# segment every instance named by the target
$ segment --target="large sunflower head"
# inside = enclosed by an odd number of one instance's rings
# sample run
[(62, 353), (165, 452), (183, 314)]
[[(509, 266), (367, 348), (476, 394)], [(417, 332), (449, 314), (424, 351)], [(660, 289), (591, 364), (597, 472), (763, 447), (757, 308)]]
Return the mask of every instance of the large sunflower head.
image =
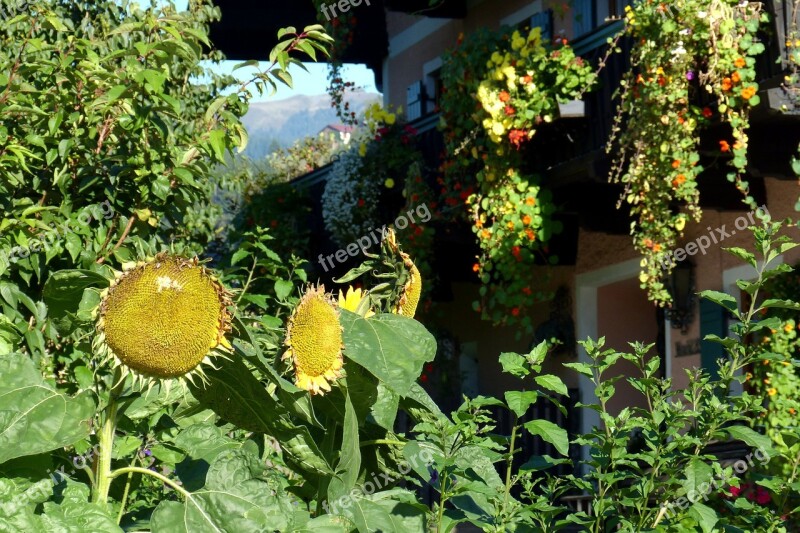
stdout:
[(204, 375), (200, 365), (213, 355), (217, 355), (231, 347), (224, 335), (230, 330), (231, 315), (227, 308), (231, 304), (229, 292), (195, 259), (191, 260), (166, 254), (160, 254), (151, 260), (137, 264), (121, 273), (103, 294), (99, 308), (98, 329), (100, 333), (97, 339), (98, 348), (116, 359), (117, 364), (143, 381), (186, 377), (191, 379), (194, 374)]
[(343, 359), (343, 344), (342, 331), (336, 306), (325, 292), (323, 287), (312, 287), (308, 289), (295, 308), (289, 321), (285, 343), (288, 348), (281, 359), (292, 359), (295, 373), (295, 383), (298, 387), (309, 391), (313, 394), (322, 394), (331, 390), (330, 383), (342, 377)]

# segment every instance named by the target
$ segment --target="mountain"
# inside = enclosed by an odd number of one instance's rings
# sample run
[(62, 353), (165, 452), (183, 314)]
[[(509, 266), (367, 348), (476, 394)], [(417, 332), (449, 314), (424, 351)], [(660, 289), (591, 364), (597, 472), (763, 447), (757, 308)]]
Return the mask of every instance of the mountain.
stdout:
[[(337, 124), (341, 123), (330, 103), (330, 97), (326, 94), (313, 96), (297, 95), (280, 101), (251, 103), (248, 112), (243, 118), (243, 122), (249, 134), (249, 142), (244, 154), (254, 159), (261, 159), (278, 147), (287, 147), (297, 140), (309, 136), (315, 135), (329, 124)], [(347, 99), (353, 111), (360, 113), (372, 103), (381, 101), (381, 95), (376, 93), (357, 92), (348, 94)]]

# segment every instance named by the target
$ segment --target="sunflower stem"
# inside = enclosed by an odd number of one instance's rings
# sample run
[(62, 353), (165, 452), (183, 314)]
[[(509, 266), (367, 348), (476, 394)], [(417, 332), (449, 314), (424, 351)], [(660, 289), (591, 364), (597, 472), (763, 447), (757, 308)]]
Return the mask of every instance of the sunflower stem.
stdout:
[(179, 485), (174, 481), (159, 473), (142, 467), (129, 466), (127, 467), (120, 468), (110, 473), (109, 478), (109, 482), (115, 478), (125, 474), (139, 473), (139, 474), (152, 476), (182, 495), (186, 499), (191, 499), (192, 494)]
[(93, 491), (93, 502), (107, 504), (111, 478), (111, 466), (112, 452), (117, 420), (118, 408), (117, 400), (125, 384), (119, 366), (115, 371), (103, 422), (99, 437), (99, 452), (95, 476), (95, 483)]

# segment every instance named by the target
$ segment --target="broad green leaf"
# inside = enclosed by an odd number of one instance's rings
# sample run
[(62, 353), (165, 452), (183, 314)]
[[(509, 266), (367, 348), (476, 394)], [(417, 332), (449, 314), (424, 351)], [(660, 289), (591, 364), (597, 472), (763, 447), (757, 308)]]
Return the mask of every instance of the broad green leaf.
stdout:
[(693, 457), (690, 461), (685, 470), (685, 478), (682, 484), (685, 491), (685, 495), (691, 500), (695, 500), (708, 494), (711, 489), (711, 482), (713, 474), (713, 470), (711, 466), (698, 457)]
[(524, 426), (531, 434), (540, 436), (542, 439), (551, 444), (563, 455), (568, 455), (569, 441), (568, 434), (566, 430), (547, 420), (534, 420), (524, 424)]
[(162, 501), (152, 515), (151, 526), (153, 533), (171, 533), (262, 531), (266, 528), (271, 531), (285, 531), (289, 528), (294, 512), (292, 503), (279, 476), (270, 476), (266, 466), (254, 455), (241, 450), (227, 452), (219, 456), (209, 468), (204, 489), (193, 493), (181, 503), (170, 501)]
[(364, 493), (355, 495), (355, 497), (347, 496), (334, 503), (335, 507), (331, 507), (332, 514), (342, 514), (352, 520), (360, 533), (373, 533), (379, 531), (383, 533), (425, 533), (428, 509), (425, 505), (418, 503), (413, 493), (402, 489), (393, 489), (369, 495)]
[(365, 368), (390, 388), (402, 396), (409, 394), (425, 363), (433, 360), (436, 352), (436, 343), (434, 337), (417, 321), (400, 315), (388, 314), (380, 314), (367, 319), (345, 310), (341, 310), (340, 320), (344, 329), (345, 356)]
[(731, 426), (724, 429), (733, 439), (741, 440), (746, 444), (755, 448), (765, 455), (769, 458), (774, 452), (772, 445), (772, 441), (769, 437), (765, 436), (746, 426)]
[(526, 358), (519, 354), (511, 352), (503, 353), (498, 358), (504, 372), (511, 374), (519, 378), (525, 378), (530, 372)]
[(36, 454), (70, 445), (89, 436), (91, 420), (94, 416), (95, 405), (89, 394), (81, 394), (73, 398), (59, 393), (44, 381), (30, 358), (21, 354), (10, 354), (0, 358), (0, 464), (13, 458)]
[(561, 378), (546, 373), (545, 375), (535, 376), (534, 381), (543, 388), (561, 395), (568, 396), (568, 390)]
[(718, 520), (717, 512), (713, 509), (701, 503), (697, 502), (692, 505), (693, 506), (689, 509), (688, 514), (697, 521), (704, 533), (712, 533), (714, 530), (714, 526), (717, 524)]
[(538, 397), (538, 393), (535, 391), (505, 391), (505, 399), (508, 406), (516, 415), (518, 417), (522, 417), (527, 411), (529, 407), (537, 401)]
[(48, 308), (48, 313), (51, 319), (57, 321), (57, 326), (62, 334), (68, 334), (74, 329), (76, 317), (83, 297), (84, 290), (88, 288), (106, 288), (110, 281), (99, 273), (86, 270), (64, 270), (55, 273), (50, 276), (45, 284), (43, 291), (44, 301)]
[(705, 299), (709, 300), (718, 304), (733, 312), (737, 311), (738, 307), (738, 303), (734, 297), (726, 293), (718, 292), (720, 291), (705, 290), (700, 293), (700, 296)]

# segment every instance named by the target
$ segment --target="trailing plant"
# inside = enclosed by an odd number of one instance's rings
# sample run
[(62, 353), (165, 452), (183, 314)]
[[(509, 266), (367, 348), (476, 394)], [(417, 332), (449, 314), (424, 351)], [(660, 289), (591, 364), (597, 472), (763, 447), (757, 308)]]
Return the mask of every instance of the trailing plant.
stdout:
[(767, 20), (760, 3), (729, 0), (683, 0), (669, 4), (646, 1), (626, 7), (626, 34), (633, 42), (630, 71), (625, 75), (621, 88), (621, 105), (607, 151), (617, 150), (610, 180), (625, 185), (621, 201), (630, 204), (635, 220), (631, 227), (635, 246), (644, 256), (640, 281), (651, 299), (663, 305), (670, 302), (659, 255), (674, 248), (689, 218), (701, 219), (697, 179), (702, 171), (699, 149), (700, 133), (711, 126), (724, 124), (731, 133), (717, 140), (718, 155), (730, 159), (731, 169), (728, 178), (743, 195), (745, 203), (756, 207), (743, 176), (747, 163), (749, 112), (759, 101), (754, 58), (765, 50), (757, 36), (761, 22)]
[(546, 245), (552, 235), (561, 231), (560, 223), (552, 219), (554, 209), (549, 191), (542, 189), (539, 177), (526, 173), (519, 150), (535, 133), (538, 126), (558, 118), (558, 104), (578, 98), (593, 85), (595, 76), (590, 65), (577, 57), (564, 39), (554, 48), (541, 42), (541, 29), (537, 27), (524, 36), (518, 31), (502, 30), (494, 35), (487, 32), (477, 32), (450, 54), (443, 68), (444, 91), (442, 100), (443, 122), (449, 157), (465, 152), (471, 156), (445, 161), (443, 165), (445, 204), (456, 205), (462, 202), (467, 205), (481, 252), (473, 269), (481, 279), (480, 300), (474, 303), (474, 309), (495, 323), (519, 325), (529, 334), (533, 327), (526, 311), (531, 304), (546, 297), (539, 287), (532, 287), (530, 271), (537, 258), (544, 263), (555, 263), (557, 258), (548, 254)]

